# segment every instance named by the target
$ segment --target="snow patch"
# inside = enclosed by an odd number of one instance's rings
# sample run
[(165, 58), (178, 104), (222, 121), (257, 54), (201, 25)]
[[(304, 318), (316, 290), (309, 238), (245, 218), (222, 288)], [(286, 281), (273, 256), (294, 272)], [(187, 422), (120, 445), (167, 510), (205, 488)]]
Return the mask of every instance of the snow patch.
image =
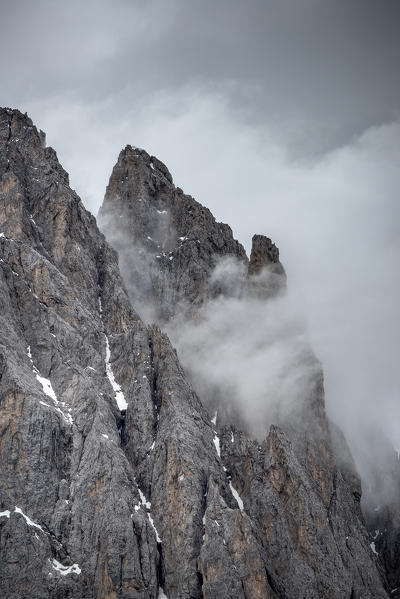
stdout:
[(218, 435), (215, 435), (214, 439), (213, 440), (216, 450), (217, 453), (220, 458), (220, 443)]
[(212, 424), (215, 425), (216, 425), (216, 423), (218, 411), (216, 411), (214, 416), (211, 420)]
[(161, 587), (159, 587), (158, 599), (168, 599), (164, 592), (163, 588)]
[(4, 510), (6, 511), (0, 512), (0, 517), (5, 517), (10, 518), (10, 511), (8, 510)]
[(108, 378), (115, 393), (115, 399), (117, 403), (118, 407), (120, 411), (126, 410), (128, 406), (121, 388), (116, 381), (114, 376), (110, 362), (110, 351), (108, 338), (105, 334), (106, 346), (106, 371)]
[(53, 388), (50, 380), (42, 376), (37, 368), (33, 362), (30, 345), (27, 348), (27, 354), (29, 358), (32, 365), (33, 372), (34, 372), (38, 381), (42, 387), (43, 393), (53, 401), (54, 405), (55, 406), (51, 406), (45, 402), (40, 400), (40, 404), (41, 404), (51, 409), (55, 409), (59, 414), (61, 414), (68, 424), (73, 425), (73, 420), (71, 414), (70, 415), (71, 408), (69, 408), (65, 402), (61, 402), (58, 400)]
[(232, 494), (236, 501), (238, 505), (240, 510), (242, 511), (244, 510), (244, 506), (243, 502), (238, 493), (236, 489), (235, 489), (230, 480), (229, 484)]
[(36, 374), (36, 378), (40, 383), (42, 385), (43, 391), (45, 394), (53, 400), (53, 402), (57, 404), (58, 402), (56, 395), (52, 387), (51, 381), (47, 378), (43, 377), (37, 372)]
[(15, 512), (21, 514), (25, 520), (28, 525), (33, 527), (37, 528), (43, 532), (44, 532), (41, 526), (33, 521), (26, 515), (23, 512), (19, 507), (15, 507)]
[(4, 232), (1, 232), (0, 234), (0, 238), (5, 238), (5, 236)]
[(156, 535), (156, 539), (157, 543), (161, 543), (162, 542), (154, 523), (154, 522), (150, 513), (149, 512), (147, 513), (149, 521), (153, 528)]
[(60, 575), (65, 576), (69, 574), (76, 574), (80, 575), (81, 573), (81, 569), (77, 563), (76, 565), (76, 563), (71, 566), (64, 566), (59, 562), (55, 559), (54, 558), (50, 561), (52, 566)]
[(151, 502), (147, 501), (147, 500), (144, 494), (139, 487), (138, 487), (141, 503), (143, 505), (149, 510), (151, 509)]
[(370, 545), (371, 550), (372, 550), (375, 555), (378, 555), (378, 552), (376, 550), (375, 544), (373, 541)]
[[(151, 502), (147, 501), (147, 500), (144, 494), (138, 486), (138, 491), (140, 496), (141, 504), (142, 505), (146, 508), (147, 515), (150, 523), (156, 535), (156, 539), (157, 543), (162, 543), (162, 541), (155, 526), (153, 519), (150, 513), (151, 507)], [(137, 511), (140, 507), (141, 506), (135, 506), (135, 511)]]

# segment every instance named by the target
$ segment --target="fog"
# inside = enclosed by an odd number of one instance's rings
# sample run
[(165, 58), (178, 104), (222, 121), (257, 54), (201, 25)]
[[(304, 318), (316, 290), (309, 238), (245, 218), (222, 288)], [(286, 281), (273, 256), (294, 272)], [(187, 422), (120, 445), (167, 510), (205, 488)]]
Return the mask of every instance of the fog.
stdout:
[[(319, 380), (320, 365), (311, 352), (305, 324), (289, 296), (284, 293), (273, 294), (271, 298), (260, 297), (247, 290), (244, 264), (229, 257), (220, 261), (211, 276), (211, 286), (215, 285), (221, 293), (206, 304), (195, 319), (176, 317), (167, 324), (166, 329), (173, 343), (177, 348), (180, 361), (189, 375), (195, 389), (210, 411), (224, 414), (223, 420), (238, 424), (261, 441), (266, 438), (271, 424), (286, 424), (310, 399)], [(272, 286), (274, 274), (265, 270), (260, 277), (263, 281), (254, 281), (253, 286), (262, 284), (264, 289)]]

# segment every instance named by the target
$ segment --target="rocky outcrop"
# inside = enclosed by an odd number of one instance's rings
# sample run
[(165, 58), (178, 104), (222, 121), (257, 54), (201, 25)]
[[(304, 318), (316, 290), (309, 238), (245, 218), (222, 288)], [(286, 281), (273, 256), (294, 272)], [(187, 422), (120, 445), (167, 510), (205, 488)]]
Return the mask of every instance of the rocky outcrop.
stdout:
[[(67, 174), (28, 117), (15, 110), (0, 109), (0, 593), (3, 598), (154, 599), (164, 592), (169, 599), (210, 598), (386, 597), (381, 577), (359, 509), (360, 487), (349, 457), (343, 458), (344, 441), (325, 419), (321, 380), (310, 393), (303, 427), (274, 425), (260, 442), (228, 422), (211, 416), (192, 388), (167, 335), (156, 325), (147, 326), (132, 305), (118, 267), (118, 258), (70, 186)], [(148, 238), (143, 258), (149, 266), (148, 288), (138, 285), (138, 302), (151, 301), (162, 325), (182, 305), (192, 315), (215, 292), (212, 271), (220, 258), (233, 258), (243, 264), (245, 288), (249, 261), (227, 226), (216, 223), (209, 211), (175, 188), (164, 164), (129, 146), (121, 155), (107, 191), (110, 205), (102, 214), (120, 223), (119, 233), (128, 231), (139, 254)]]
[[(248, 271), (255, 287), (260, 273), (260, 264), (270, 263), (274, 290), (278, 285), (277, 278), (284, 278), (284, 271), (279, 261), (279, 252), (268, 239), (262, 236), (255, 236), (255, 257), (250, 263), (242, 245), (233, 238), (232, 231), (228, 225), (216, 222), (210, 211), (174, 185), (167, 167), (160, 161), (143, 150), (128, 145), (120, 154), (112, 173), (98, 218), (100, 226), (119, 254), (121, 270), (133, 301), (145, 318), (163, 323), (178, 314), (186, 313), (195, 315), (204, 303), (221, 292), (220, 283), (211, 278), (217, 263), (226, 258), (235, 259), (242, 265), (243, 276)], [(240, 293), (246, 280), (239, 279), (234, 281), (232, 292)], [(266, 284), (264, 279), (261, 284), (264, 288)]]
[(252, 246), (248, 271), (250, 292), (256, 296), (265, 299), (285, 291), (286, 275), (283, 267), (279, 260), (279, 250), (273, 242), (268, 238), (262, 235), (254, 235), (252, 241)]

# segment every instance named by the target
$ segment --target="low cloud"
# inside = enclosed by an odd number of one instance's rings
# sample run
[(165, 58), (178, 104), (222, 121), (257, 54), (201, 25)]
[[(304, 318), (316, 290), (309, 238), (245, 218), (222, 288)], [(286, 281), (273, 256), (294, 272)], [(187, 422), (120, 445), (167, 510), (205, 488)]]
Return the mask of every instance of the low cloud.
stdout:
[[(177, 348), (180, 361), (192, 380), (195, 389), (211, 411), (217, 410), (229, 419), (246, 429), (261, 440), (265, 438), (272, 423), (285, 423), (295, 411), (309, 399), (321, 366), (312, 354), (304, 323), (288, 296), (281, 294), (269, 299), (254, 297), (246, 291), (244, 264), (229, 258), (218, 264), (211, 278), (211, 284), (221, 291), (220, 295), (208, 302), (195, 319), (180, 319), (179, 315), (167, 325), (167, 331), (173, 343)], [(263, 277), (275, 277), (266, 271)]]

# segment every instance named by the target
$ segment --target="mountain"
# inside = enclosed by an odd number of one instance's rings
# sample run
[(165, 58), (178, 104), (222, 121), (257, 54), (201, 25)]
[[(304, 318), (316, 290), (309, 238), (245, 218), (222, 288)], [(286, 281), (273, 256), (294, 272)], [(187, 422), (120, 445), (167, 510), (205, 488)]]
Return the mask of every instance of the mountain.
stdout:
[(99, 214), (99, 221), (108, 238), (119, 253), (121, 268), (135, 303), (142, 309), (144, 316), (164, 323), (177, 314), (188, 311), (193, 314), (207, 300), (221, 292), (220, 288), (211, 281), (218, 259), (233, 257), (242, 263), (243, 269), (254, 279), (265, 265), (270, 265), (270, 276), (278, 287), (284, 280), (284, 270), (279, 261), (279, 251), (270, 240), (262, 236), (255, 236), (253, 250), (250, 262), (242, 245), (234, 239), (229, 225), (217, 223), (209, 210), (174, 186), (168, 168), (155, 157), (150, 157), (145, 151), (128, 145), (121, 153), (113, 170)]
[[(325, 416), (322, 371), (311, 350), (302, 342), (307, 386), (298, 401), (287, 392), (287, 411), (277, 402), (259, 420), (263, 436), (253, 434), (253, 423), (226, 399), (220, 409), (221, 390), (217, 377), (214, 392), (199, 386), (195, 367), (185, 364), (184, 343), (174, 350), (166, 331), (179, 340), (178, 329), (192, 332), (203, 325), (218, 306), (272, 310), (274, 323), (285, 294), (286, 279), (277, 248), (265, 236), (255, 236), (250, 260), (228, 226), (216, 223), (210, 212), (174, 186), (166, 166), (145, 152), (128, 146), (122, 151), (112, 174), (99, 219), (109, 243), (70, 185), (53, 149), (45, 146), (45, 136), (18, 110), (0, 109), (0, 565), (0, 595), (5, 598), (143, 599), (236, 598), (387, 598), (385, 575), (365, 525), (360, 506), (361, 486), (343, 435)], [(298, 354), (287, 369), (296, 369)], [(274, 341), (265, 338), (262, 350)]]

